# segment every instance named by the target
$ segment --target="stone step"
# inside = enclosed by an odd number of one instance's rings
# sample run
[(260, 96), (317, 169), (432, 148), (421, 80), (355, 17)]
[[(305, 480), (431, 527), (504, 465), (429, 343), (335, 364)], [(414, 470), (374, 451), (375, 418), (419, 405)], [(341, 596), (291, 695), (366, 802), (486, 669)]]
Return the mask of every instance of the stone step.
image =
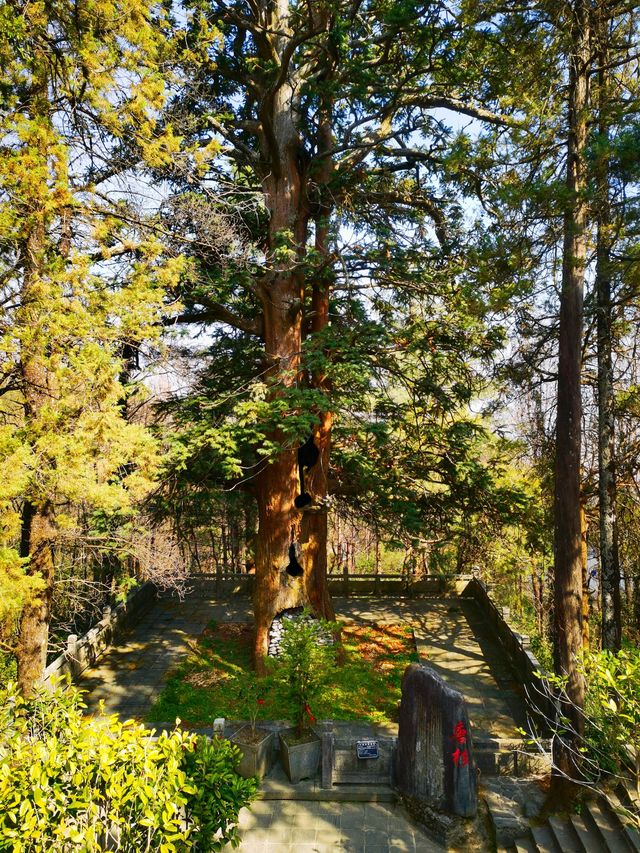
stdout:
[(552, 832), (548, 824), (544, 824), (531, 827), (531, 834), (535, 843), (536, 849), (541, 853), (564, 853), (564, 851), (557, 845)]
[(501, 751), (482, 749), (474, 749), (474, 757), (477, 767), (483, 776), (502, 776), (506, 775), (518, 778), (523, 778), (538, 775), (545, 775), (551, 768), (551, 757), (544, 754), (525, 754), (513, 751)]
[(630, 813), (634, 811), (621, 801), (616, 792), (609, 792), (607, 796), (609, 807), (619, 819), (622, 825), (622, 829), (625, 835), (627, 842), (633, 851), (640, 853), (640, 831), (633, 825)]
[(473, 742), (475, 763), (482, 776), (509, 776), (519, 778), (535, 776), (543, 776), (551, 770), (552, 762), (550, 752), (529, 752), (524, 750), (522, 742), (515, 739), (500, 739), (474, 738)]
[(537, 848), (534, 841), (530, 837), (525, 837), (516, 841), (513, 848), (517, 853), (537, 853)]
[(569, 819), (551, 815), (547, 821), (556, 842), (562, 853), (583, 853), (583, 849), (575, 830)]
[(590, 820), (604, 842), (606, 849), (612, 853), (629, 853), (632, 849), (627, 842), (619, 818), (600, 802), (589, 801), (584, 804), (584, 817), (588, 825)]
[(519, 838), (514, 844), (512, 849), (516, 851), (516, 853), (537, 853), (537, 848), (534, 841), (532, 839), (525, 836), (524, 838)]
[(507, 847), (526, 834), (528, 827), (528, 823), (522, 814), (518, 803), (506, 795), (490, 789), (485, 789), (482, 795), (488, 810), (488, 814), (494, 838), (497, 846), (503, 846)]
[(569, 819), (574, 830), (581, 844), (581, 849), (588, 853), (608, 853), (602, 839), (596, 831), (587, 823), (582, 815), (571, 815)]
[(631, 826), (625, 824), (613, 807), (618, 801), (614, 794), (609, 803), (604, 797), (597, 801), (589, 801), (584, 804), (582, 815), (571, 815), (566, 818), (556, 815), (550, 817), (545, 823), (531, 826), (530, 838), (525, 836), (516, 840), (511, 849), (519, 853), (640, 853), (640, 834)]
[(616, 788), (616, 792), (622, 804), (631, 811), (640, 815), (640, 796), (637, 791), (634, 783), (625, 779), (620, 782)]

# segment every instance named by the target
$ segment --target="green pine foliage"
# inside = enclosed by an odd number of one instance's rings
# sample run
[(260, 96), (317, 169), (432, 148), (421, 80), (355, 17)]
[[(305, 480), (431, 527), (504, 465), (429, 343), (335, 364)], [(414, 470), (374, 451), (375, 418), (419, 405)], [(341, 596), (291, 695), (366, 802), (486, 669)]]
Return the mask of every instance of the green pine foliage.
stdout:
[[(168, 58), (172, 51), (166, 11), (153, 1), (71, 5), (65, 1), (48, 4), (3, 4), (0, 34), (0, 137), (3, 141), (0, 162), (0, 376), (0, 547), (2, 551), (2, 600), (0, 637), (10, 649), (24, 601), (38, 594), (39, 578), (30, 574), (29, 553), (18, 555), (25, 532), (24, 507), (46, 511), (56, 524), (55, 559), (72, 563), (79, 542), (115, 546), (92, 522), (95, 513), (119, 519), (113, 529), (131, 522), (154, 480), (158, 459), (158, 444), (142, 422), (128, 417), (126, 399), (131, 393), (123, 354), (127, 346), (139, 349), (158, 344), (166, 289), (173, 286), (184, 265), (178, 253), (168, 254), (150, 217), (126, 202), (109, 182), (128, 172), (129, 180), (176, 150), (177, 141), (168, 126), (159, 127), (158, 114), (166, 100)], [(132, 150), (125, 156), (124, 141)]]

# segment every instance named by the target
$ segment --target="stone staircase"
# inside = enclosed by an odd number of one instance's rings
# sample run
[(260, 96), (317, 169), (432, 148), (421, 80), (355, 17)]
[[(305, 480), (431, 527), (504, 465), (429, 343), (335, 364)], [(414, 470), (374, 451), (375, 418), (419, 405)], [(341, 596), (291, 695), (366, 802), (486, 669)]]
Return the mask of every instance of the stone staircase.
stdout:
[(552, 763), (549, 741), (543, 740), (538, 743), (542, 750), (527, 751), (526, 746), (521, 738), (500, 738), (474, 734), (473, 741), (474, 759), (481, 778), (500, 776), (507, 776), (515, 778), (522, 778), (543, 776), (551, 771)]
[(510, 827), (498, 819), (497, 824), (492, 811), (491, 795), (487, 803), (495, 834), (498, 853), (583, 853), (640, 853), (640, 833), (631, 820), (631, 814), (640, 815), (640, 803), (635, 792), (629, 785), (620, 783), (614, 791), (602, 794), (584, 802), (580, 814), (549, 816), (546, 820), (532, 821), (527, 832), (513, 841), (507, 836), (515, 830), (517, 823), (515, 819)]

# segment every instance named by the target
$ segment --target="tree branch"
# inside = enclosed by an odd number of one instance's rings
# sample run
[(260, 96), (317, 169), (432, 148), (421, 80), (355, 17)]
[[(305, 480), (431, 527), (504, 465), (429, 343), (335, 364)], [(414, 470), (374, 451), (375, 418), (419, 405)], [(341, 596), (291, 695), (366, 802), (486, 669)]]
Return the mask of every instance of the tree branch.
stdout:
[(208, 122), (212, 128), (231, 144), (237, 152), (241, 154), (253, 164), (257, 164), (260, 160), (259, 155), (248, 146), (243, 143), (238, 137), (213, 117), (208, 116)]
[(168, 326), (176, 324), (198, 324), (223, 323), (247, 334), (264, 338), (263, 321), (261, 316), (251, 319), (244, 318), (231, 311), (221, 304), (214, 302), (208, 302), (206, 307), (198, 311), (187, 311), (177, 317), (167, 318), (164, 324)]
[(428, 109), (446, 109), (472, 117), (489, 123), (507, 127), (521, 128), (526, 126), (524, 121), (494, 112), (478, 105), (469, 103), (457, 97), (435, 96), (410, 96), (402, 99), (401, 106), (406, 108), (413, 106)]

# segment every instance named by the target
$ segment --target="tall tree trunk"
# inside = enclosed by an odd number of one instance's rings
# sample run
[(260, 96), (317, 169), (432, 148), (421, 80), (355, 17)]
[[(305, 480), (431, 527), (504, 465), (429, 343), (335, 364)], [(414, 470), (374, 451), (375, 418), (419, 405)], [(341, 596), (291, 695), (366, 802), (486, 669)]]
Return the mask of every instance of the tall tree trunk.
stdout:
[(596, 161), (595, 176), (596, 182), (595, 215), (597, 226), (596, 267), (597, 369), (598, 381), (598, 446), (601, 624), (601, 642), (604, 649), (616, 650), (620, 648), (622, 636), (620, 588), (620, 571), (617, 538), (615, 449), (615, 418), (612, 353), (611, 245), (612, 241), (611, 208), (609, 194), (609, 112), (610, 108), (608, 58), (608, 16), (601, 10), (598, 25), (598, 128), (600, 140), (600, 152)]
[(531, 577), (533, 600), (535, 610), (536, 628), (539, 635), (542, 635), (543, 631), (543, 584), (542, 577), (537, 574), (536, 568), (534, 564), (531, 574)]
[[(54, 581), (53, 543), (55, 535), (53, 506), (46, 494), (33, 494), (25, 500), (22, 513), (20, 556), (28, 559), (27, 573), (41, 578), (42, 585), (36, 595), (26, 603), (21, 616), (16, 651), (18, 684), (24, 694), (29, 695), (43, 674), (46, 664), (49, 627)], [(20, 366), (26, 427), (36, 427), (43, 408), (53, 397), (54, 391), (46, 362), (46, 330), (43, 326), (42, 315), (47, 299), (42, 280), (46, 234), (44, 222), (41, 218), (33, 226), (24, 243), (22, 257), (23, 279), (20, 310), (16, 321), (18, 325), (32, 331), (20, 354)], [(40, 92), (34, 92), (34, 104), (43, 106), (44, 95)], [(39, 145), (45, 149), (39, 152), (42, 159), (46, 159), (46, 142), (40, 140)]]
[(42, 588), (26, 603), (21, 615), (16, 652), (18, 685), (24, 695), (29, 696), (42, 677), (46, 664), (49, 630), (54, 583), (54, 567), (52, 547), (55, 535), (53, 510), (49, 502), (37, 507), (26, 500), (22, 513), (21, 556), (29, 558), (28, 571), (30, 575), (39, 576), (42, 582)]
[[(283, 446), (277, 458), (264, 467), (257, 479), (258, 533), (256, 555), (256, 578), (254, 599), (255, 629), (255, 658), (258, 672), (263, 672), (268, 646), (268, 632), (273, 617), (284, 608), (308, 604), (304, 578), (287, 575), (290, 545), (299, 546), (301, 538), (301, 513), (293, 504), (298, 491), (297, 448), (285, 446), (284, 434), (277, 430), (273, 438)], [(303, 202), (299, 149), (300, 142), (295, 120), (295, 95), (289, 82), (285, 80), (273, 96), (270, 112), (263, 117), (271, 136), (264, 142), (274, 167), (264, 180), (265, 196), (269, 211), (269, 251), (283, 245), (301, 261), (307, 238), (308, 213)], [(270, 280), (261, 285), (266, 359), (275, 395), (299, 382), (302, 335), (302, 315), (304, 295), (304, 282), (300, 271), (291, 268), (291, 261), (284, 261), (274, 271)], [(289, 25), (287, 2), (278, 0), (274, 12), (274, 31), (286, 33)]]
[[(328, 478), (333, 412), (328, 407), (319, 413), (319, 423), (315, 431), (315, 442), (320, 451), (320, 459), (313, 469), (308, 483), (315, 502), (320, 508), (320, 512), (305, 512), (303, 524), (303, 538), (306, 542), (305, 563), (308, 597), (315, 610), (325, 618), (333, 620), (335, 615), (328, 588), (327, 575), (328, 508)], [(311, 319), (311, 334), (322, 336), (329, 324), (329, 303), (333, 272), (330, 244), (330, 224), (331, 206), (326, 202), (321, 204), (315, 224), (315, 246), (321, 266), (312, 284)], [(331, 112), (330, 105), (325, 102), (322, 109), (318, 134), (319, 154), (324, 154), (318, 176), (314, 176), (320, 186), (328, 187), (332, 173), (332, 163), (329, 153), (333, 145)], [(312, 377), (313, 386), (328, 396), (331, 389), (331, 382), (325, 369), (318, 369)]]
[[(283, 72), (262, 99), (259, 111), (262, 128), (260, 142), (263, 159), (268, 166), (262, 180), (269, 217), (269, 252), (274, 255), (275, 267), (270, 277), (259, 284), (263, 311), (266, 363), (275, 396), (302, 381), (300, 371), (305, 291), (303, 264), (306, 252), (310, 211), (308, 164), (298, 130), (301, 90), (287, 54), (294, 35), (291, 29), (288, 0), (278, 0), (270, 7), (272, 46), (279, 58)], [(255, 491), (258, 509), (258, 529), (256, 553), (256, 578), (254, 600), (256, 669), (262, 673), (268, 646), (268, 632), (273, 617), (283, 609), (296, 606), (309, 606), (322, 616), (333, 617), (326, 579), (327, 514), (302, 512), (293, 504), (298, 491), (297, 448), (287, 447), (282, 433), (277, 430), (272, 438), (283, 447), (275, 460), (266, 465), (258, 476)], [(309, 477), (316, 498), (326, 496), (326, 479), (329, 456), (331, 419), (323, 415), (315, 437), (322, 455)], [(292, 545), (300, 555), (303, 572), (302, 577), (291, 577), (286, 570)], [(275, 252), (278, 248), (295, 261), (275, 259)], [(328, 319), (328, 292), (321, 297), (327, 302), (324, 316)]]
[(582, 578), (580, 492), (582, 402), (581, 397), (581, 356), (583, 317), (583, 295), (586, 248), (585, 152), (587, 140), (589, 62), (590, 53), (589, 6), (586, 0), (578, 0), (568, 8), (571, 15), (571, 47), (569, 59), (567, 168), (566, 182), (568, 199), (565, 212), (559, 340), (554, 509), (554, 661), (556, 672), (567, 677), (566, 698), (562, 703), (562, 714), (569, 719), (572, 730), (566, 736), (554, 738), (555, 787), (558, 793), (565, 793), (563, 781), (579, 776), (579, 742), (583, 729), (584, 681), (579, 668), (582, 651)]
[(590, 643), (590, 627), (589, 620), (590, 612), (588, 588), (588, 524), (586, 510), (586, 496), (582, 497), (580, 510), (581, 518), (581, 536), (582, 542), (581, 553), (582, 575), (582, 628), (583, 650), (588, 650)]

